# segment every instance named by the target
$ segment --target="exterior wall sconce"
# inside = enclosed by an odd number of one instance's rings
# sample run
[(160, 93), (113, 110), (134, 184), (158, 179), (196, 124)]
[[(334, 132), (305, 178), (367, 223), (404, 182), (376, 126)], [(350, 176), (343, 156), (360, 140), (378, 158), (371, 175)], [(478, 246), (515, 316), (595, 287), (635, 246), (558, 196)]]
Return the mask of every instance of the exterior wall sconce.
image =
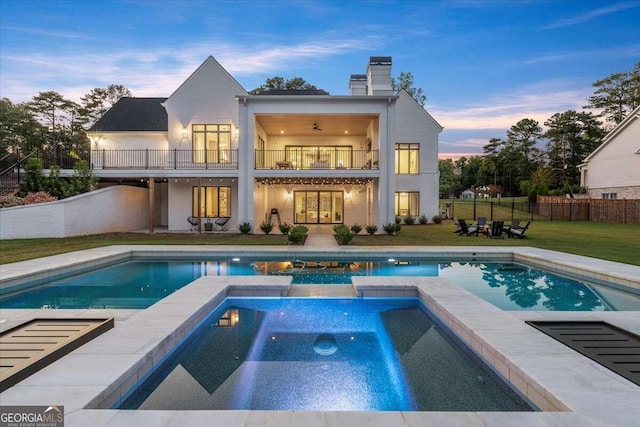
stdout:
[(239, 135), (239, 128), (237, 125), (234, 130), (234, 134), (237, 139)]
[(286, 196), (285, 196), (287, 201), (291, 201), (292, 197), (292, 195), (290, 191), (288, 191), (286, 192)]
[(349, 191), (350, 192), (346, 192), (345, 195), (345, 199), (347, 200), (351, 200), (351, 192)]
[(183, 140), (185, 140), (186, 139), (188, 135), (188, 131), (186, 126), (183, 126), (182, 130), (181, 131), (181, 135)]

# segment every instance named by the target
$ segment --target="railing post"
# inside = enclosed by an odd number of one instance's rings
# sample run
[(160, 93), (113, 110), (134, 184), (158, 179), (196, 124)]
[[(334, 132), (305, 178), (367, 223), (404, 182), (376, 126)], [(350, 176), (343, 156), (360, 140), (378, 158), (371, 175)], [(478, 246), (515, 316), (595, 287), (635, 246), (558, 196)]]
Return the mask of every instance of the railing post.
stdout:
[(490, 203), (490, 221), (493, 221), (494, 206), (494, 202), (492, 200)]
[(476, 217), (476, 198), (474, 193), (473, 204), (473, 218), (475, 221)]
[(106, 165), (106, 149), (103, 148), (102, 151), (102, 169), (105, 169)]
[(174, 148), (174, 169), (177, 169), (177, 148)]
[(145, 169), (148, 169), (149, 167), (149, 148), (145, 149)]

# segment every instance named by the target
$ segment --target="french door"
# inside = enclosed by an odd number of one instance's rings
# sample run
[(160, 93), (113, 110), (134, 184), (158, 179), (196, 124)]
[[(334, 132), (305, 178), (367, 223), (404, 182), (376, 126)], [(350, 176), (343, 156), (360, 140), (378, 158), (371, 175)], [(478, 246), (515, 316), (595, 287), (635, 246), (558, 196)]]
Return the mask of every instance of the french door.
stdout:
[(344, 220), (344, 191), (294, 191), (294, 222), (301, 224), (341, 224)]

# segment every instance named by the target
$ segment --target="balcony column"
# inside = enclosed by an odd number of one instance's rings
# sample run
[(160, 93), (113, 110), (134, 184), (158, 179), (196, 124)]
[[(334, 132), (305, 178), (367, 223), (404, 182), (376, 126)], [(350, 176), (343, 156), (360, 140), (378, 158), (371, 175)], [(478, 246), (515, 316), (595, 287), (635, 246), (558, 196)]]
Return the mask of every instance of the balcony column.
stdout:
[(149, 201), (149, 230), (148, 234), (154, 234), (154, 216), (155, 194), (155, 179), (149, 177), (148, 181)]

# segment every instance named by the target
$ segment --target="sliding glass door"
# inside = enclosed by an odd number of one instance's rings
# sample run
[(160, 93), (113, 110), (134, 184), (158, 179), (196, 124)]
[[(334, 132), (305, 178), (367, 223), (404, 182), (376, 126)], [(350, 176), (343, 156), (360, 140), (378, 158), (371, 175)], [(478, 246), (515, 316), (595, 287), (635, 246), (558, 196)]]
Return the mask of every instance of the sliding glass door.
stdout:
[(294, 222), (302, 224), (338, 224), (343, 223), (344, 213), (344, 195), (343, 191), (294, 191)]

